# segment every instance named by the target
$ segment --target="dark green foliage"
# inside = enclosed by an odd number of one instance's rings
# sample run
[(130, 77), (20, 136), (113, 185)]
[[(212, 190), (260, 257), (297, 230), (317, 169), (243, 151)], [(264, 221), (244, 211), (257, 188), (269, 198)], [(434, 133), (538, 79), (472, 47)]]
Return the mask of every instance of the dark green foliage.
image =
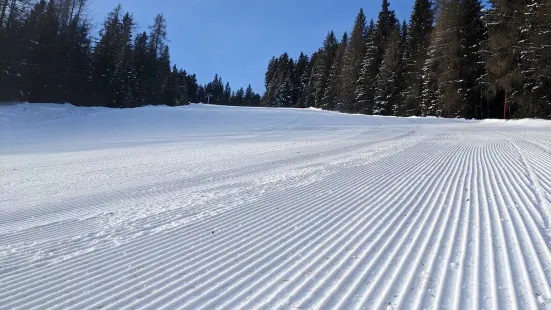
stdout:
[[(303, 83), (295, 107), (316, 107), (350, 113), (356, 113), (410, 116), (416, 115), (473, 118), (489, 118), (502, 117), (505, 103), (508, 117), (536, 117), (551, 118), (551, 0), (489, 0), (488, 10), (484, 11), (480, 0), (422, 0), (415, 1), (409, 23), (399, 24), (388, 0), (383, 0), (377, 22), (372, 22), (366, 27), (365, 16), (361, 10), (357, 17), (350, 35), (336, 45), (332, 31), (327, 37), (322, 47), (310, 57), (309, 69), (306, 74), (308, 83)], [(285, 79), (278, 78), (279, 59), (273, 58), (266, 73), (267, 91), (262, 102), (288, 101), (287, 93), (294, 91)], [(274, 96), (277, 89), (279, 97)]]
[(403, 39), (405, 35), (398, 23), (394, 30), (389, 34), (388, 43), (379, 72), (376, 79), (375, 93), (373, 114), (382, 115), (402, 115), (403, 111), (401, 100), (399, 96), (404, 87), (403, 82), (404, 66), (402, 60), (402, 56), (404, 41)]
[(343, 65), (344, 59), (344, 55), (348, 47), (349, 42), (348, 38), (348, 34), (345, 32), (339, 45), (335, 55), (335, 58), (332, 64), (326, 88), (324, 97), (325, 107), (328, 110), (334, 110), (337, 108), (342, 106), (344, 99), (341, 95), (343, 91), (344, 86), (342, 78)]
[(304, 107), (304, 99), (306, 95), (308, 82), (309, 78), (309, 58), (302, 51), (294, 67), (292, 86), (293, 88), (293, 101), (292, 106), (298, 108)]
[(484, 26), (481, 19), (481, 5), (479, 0), (454, 0), (441, 7), (433, 34), (425, 69), (426, 71), (425, 78), (426, 90), (421, 111), (425, 115), (435, 115), (447, 117), (458, 117), (473, 118), (477, 116), (476, 111), (482, 111), (480, 83), (484, 74), (482, 63), (481, 43), (484, 39)]
[(331, 67), (334, 60), (339, 43), (338, 42), (333, 31), (330, 31), (324, 41), (323, 47), (319, 52), (311, 72), (309, 82), (313, 100), (313, 106), (319, 108), (327, 108), (327, 103), (323, 100), (325, 93), (329, 77)]
[[(208, 97), (204, 87), (198, 85), (196, 76), (171, 65), (169, 48), (167, 42), (166, 20), (161, 13), (156, 16), (149, 32), (134, 34), (136, 26), (132, 14), (123, 12), (121, 5), (115, 7), (102, 24), (98, 38), (93, 41), (90, 31), (91, 23), (83, 15), (88, 0), (41, 0), (36, 2), (28, 0), (0, 0), (0, 101), (67, 102), (79, 105), (100, 105), (117, 108), (142, 106), (149, 104), (183, 105), (192, 102), (206, 102)], [(230, 94), (222, 95), (221, 78), (217, 77), (215, 88), (210, 85), (209, 91), (215, 91), (215, 104), (230, 104)], [(247, 100), (252, 105), (259, 105), (260, 96), (250, 89)]]
[(212, 82), (208, 83), (205, 87), (206, 94), (208, 99), (209, 97), (211, 98), (206, 101), (211, 104), (221, 104), (223, 100), (224, 96), (224, 85), (221, 77), (217, 74), (215, 74), (215, 75)]
[(379, 14), (377, 22), (375, 28), (375, 33), (374, 40), (378, 50), (375, 56), (375, 65), (378, 69), (383, 61), (385, 54), (391, 43), (391, 37), (395, 31), (398, 21), (393, 10), (390, 9), (390, 2), (387, 0), (383, 0), (382, 4), (382, 8)]
[(229, 105), (230, 103), (232, 93), (230, 84), (228, 83), (227, 82), (224, 88), (222, 97), (221, 102), (221, 104), (225, 105)]
[(206, 90), (205, 90), (204, 86), (200, 85), (199, 85), (196, 92), (196, 102), (203, 103), (207, 103), (208, 99)]
[(356, 18), (353, 29), (346, 49), (343, 58), (343, 66), (341, 74), (341, 81), (342, 85), (340, 98), (342, 111), (349, 112), (357, 112), (355, 96), (356, 94), (356, 86), (360, 77), (364, 57), (365, 59), (366, 49), (366, 41), (369, 35), (366, 23), (366, 16), (361, 8)]
[(272, 58), (269, 64), (265, 79), (266, 85), (266, 91), (261, 104), (268, 107), (291, 107), (295, 105), (298, 97), (299, 78), (296, 76), (300, 73), (295, 68), (295, 62), (286, 52), (278, 58)]
[[(485, 60), (487, 74), (488, 92), (490, 98), (506, 103), (513, 117), (530, 117), (537, 116), (550, 119), (551, 111), (551, 12), (551, 0), (531, 0), (517, 1), (491, 0), (492, 8), (487, 16), (488, 32), (487, 50)], [(494, 111), (498, 107), (491, 107)]]
[(416, 0), (414, 4), (413, 10), (408, 27), (405, 43), (403, 56), (405, 87), (400, 94), (401, 106), (402, 108), (398, 114), (408, 116), (419, 115), (419, 102), (421, 102), (422, 89), (423, 83), (422, 79), (424, 66), (430, 42), (430, 35), (433, 28), (434, 18), (433, 4), (431, 0)]
[(230, 105), (235, 106), (244, 106), (245, 104), (245, 92), (243, 88), (240, 88), (231, 96), (230, 101)]
[[(355, 95), (355, 99), (353, 103), (353, 113), (357, 112), (367, 114), (373, 113), (375, 93), (376, 78), (378, 73), (378, 67), (376, 62), (376, 58), (378, 53), (378, 47), (376, 43), (375, 22), (371, 20), (367, 32), (366, 47), (366, 51), (362, 62), (362, 66), (359, 77), (356, 83)], [(346, 111), (346, 109), (340, 109), (340, 111)]]

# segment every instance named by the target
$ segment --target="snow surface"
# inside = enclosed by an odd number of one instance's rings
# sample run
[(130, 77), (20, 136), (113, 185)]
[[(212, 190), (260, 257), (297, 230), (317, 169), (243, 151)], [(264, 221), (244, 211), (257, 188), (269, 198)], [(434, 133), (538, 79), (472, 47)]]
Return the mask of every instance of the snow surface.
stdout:
[(309, 110), (241, 108), (195, 105), (179, 108), (153, 107), (125, 110), (74, 107), (70, 105), (22, 104), (0, 107), (0, 309), (350, 309), (363, 307), (369, 309), (551, 309), (551, 123), (543, 121), (472, 121), (425, 118), (370, 117)]

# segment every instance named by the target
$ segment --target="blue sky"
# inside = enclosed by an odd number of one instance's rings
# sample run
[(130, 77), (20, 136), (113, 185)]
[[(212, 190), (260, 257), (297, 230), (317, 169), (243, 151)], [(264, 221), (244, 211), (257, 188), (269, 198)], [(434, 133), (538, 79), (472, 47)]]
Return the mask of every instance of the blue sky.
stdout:
[[(156, 13), (163, 13), (167, 19), (169, 44), (171, 51), (171, 59), (178, 67), (197, 74), (199, 82), (203, 84), (211, 80), (215, 73), (219, 73), (225, 82), (229, 81), (234, 89), (245, 87), (250, 83), (257, 92), (264, 92), (264, 75), (269, 59), (287, 51), (295, 60), (301, 51), (310, 54), (320, 47), (327, 32), (332, 29), (340, 37), (344, 31), (350, 31), (359, 8), (363, 7), (367, 16), (376, 19), (382, 1), (374, 0), (212, 0), (119, 0), (125, 10), (131, 12), (142, 31), (151, 23)], [(97, 25), (101, 24), (107, 14), (118, 3), (111, 0), (90, 0), (90, 16)], [(414, 0), (391, 0), (391, 5), (400, 19), (408, 19)]]

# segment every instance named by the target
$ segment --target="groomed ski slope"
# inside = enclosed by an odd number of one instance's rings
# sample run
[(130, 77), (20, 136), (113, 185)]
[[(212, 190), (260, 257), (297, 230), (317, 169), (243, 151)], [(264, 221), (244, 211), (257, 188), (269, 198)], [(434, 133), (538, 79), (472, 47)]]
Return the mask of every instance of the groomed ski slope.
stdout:
[(373, 117), (308, 110), (241, 108), (194, 105), (180, 108), (148, 107), (129, 110), (78, 108), (69, 105), (21, 104), (0, 107), (0, 309), (481, 309), (551, 309), (551, 123), (543, 121), (473, 121), (420, 118)]

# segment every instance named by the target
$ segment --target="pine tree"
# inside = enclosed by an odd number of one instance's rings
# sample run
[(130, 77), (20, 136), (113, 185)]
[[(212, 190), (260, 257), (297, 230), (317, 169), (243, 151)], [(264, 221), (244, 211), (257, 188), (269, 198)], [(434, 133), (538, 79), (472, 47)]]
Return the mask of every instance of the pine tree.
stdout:
[(266, 91), (265, 95), (263, 99), (263, 106), (274, 107), (279, 106), (278, 100), (279, 92), (281, 92), (281, 87), (285, 82), (286, 80), (290, 78), (292, 67), (290, 64), (292, 61), (287, 53), (283, 53), (278, 59), (274, 59), (270, 62), (268, 70), (265, 81), (266, 83)]
[(550, 118), (551, 114), (551, 93), (550, 89), (551, 81), (550, 72), (551, 32), (551, 1), (547, 0), (529, 0), (525, 7), (525, 11), (524, 18), (521, 29), (521, 41), (519, 42), (520, 58), (520, 80), (522, 88), (522, 92), (518, 97), (523, 103), (517, 107), (517, 116), (524, 117), (535, 115), (546, 118)]
[(104, 22), (103, 27), (100, 32), (100, 38), (94, 49), (93, 59), (92, 88), (93, 98), (94, 102), (105, 102), (108, 106), (112, 107), (116, 106), (114, 84), (117, 61), (117, 56), (118, 36), (120, 32), (120, 16), (122, 8), (119, 4), (108, 16)]
[(330, 31), (327, 35), (324, 41), (323, 47), (318, 51), (317, 56), (314, 60), (313, 66), (310, 74), (309, 89), (311, 97), (311, 101), (310, 105), (319, 108), (326, 108), (325, 102), (323, 101), (331, 67), (334, 58), (338, 47), (338, 42), (333, 31)]
[[(522, 32), (527, 7), (523, 3), (507, 0), (489, 0), (491, 8), (487, 17), (488, 37), (486, 47), (485, 67), (487, 74), (487, 82), (489, 85), (489, 92), (490, 96), (501, 103), (501, 110), (503, 110), (503, 105), (507, 98), (507, 104), (512, 105), (520, 106), (522, 102), (523, 84), (521, 61), (521, 42), (524, 40)], [(491, 113), (495, 115), (500, 113)]]
[(431, 0), (416, 0), (413, 9), (409, 23), (403, 57), (403, 62), (405, 65), (405, 74), (406, 88), (402, 91), (400, 96), (404, 106), (402, 114), (406, 116), (419, 115), (423, 81), (422, 82), (423, 70), (428, 52), (428, 48), (430, 43), (430, 35), (433, 28), (434, 19), (433, 4)]
[(387, 0), (383, 0), (382, 4), (382, 8), (379, 14), (375, 28), (375, 44), (377, 47), (377, 52), (375, 55), (375, 66), (378, 70), (380, 67), (387, 49), (390, 43), (390, 38), (395, 29), (395, 25), (396, 25), (398, 21), (393, 10), (390, 9), (390, 2)]
[[(160, 86), (159, 99), (156, 100), (160, 104), (175, 105), (176, 97), (175, 90), (178, 70), (171, 70), (170, 63), (170, 54), (168, 46), (164, 46), (163, 50), (160, 56), (157, 60), (157, 64), (159, 81), (158, 82)], [(164, 102), (163, 97), (166, 92), (174, 93), (172, 97), (168, 97), (169, 102)]]
[(295, 63), (293, 59), (289, 58), (287, 54), (283, 54), (280, 58), (278, 62), (279, 63), (275, 80), (276, 82), (273, 87), (276, 87), (275, 91), (272, 98), (272, 107), (290, 107), (294, 105), (295, 101), (294, 97), (296, 92), (294, 88), (294, 79)]
[(132, 106), (142, 106), (147, 104), (146, 91), (146, 85), (148, 77), (148, 37), (147, 33), (143, 32), (136, 36), (133, 47), (134, 45), (132, 61), (132, 67), (133, 73), (131, 77), (131, 97), (129, 101)]
[(184, 70), (185, 76), (185, 81), (187, 93), (189, 100), (185, 103), (193, 102), (191, 103), (196, 103), (200, 102), (197, 97), (198, 89), (199, 86), (197, 82), (197, 78), (195, 74), (187, 74)]
[(310, 58), (310, 60), (307, 72), (303, 77), (303, 81), (305, 85), (303, 93), (301, 97), (299, 97), (297, 105), (302, 108), (310, 107), (314, 107), (315, 95), (315, 89), (314, 85), (315, 79), (312, 78), (315, 72), (314, 70), (319, 67), (319, 63), (321, 55), (321, 51), (316, 51), (318, 52), (314, 52)]
[(482, 86), (484, 77), (486, 73), (484, 67), (483, 62), (482, 45), (486, 40), (485, 34), (486, 30), (485, 26), (482, 21), (482, 5), (480, 0), (463, 0), (461, 4), (461, 15), (460, 24), (462, 28), (458, 31), (460, 43), (458, 56), (459, 60), (460, 72), (459, 76), (460, 80), (460, 92), (465, 94), (465, 102), (461, 109), (461, 116), (468, 118), (482, 118), (483, 114), (483, 107), (482, 96), (483, 90)]
[[(0, 100), (26, 100), (25, 85), (25, 73), (27, 69), (25, 65), (25, 61), (28, 57), (29, 51), (27, 47), (30, 43), (27, 39), (30, 26), (37, 18), (36, 14), (33, 14), (34, 9), (29, 13), (20, 11), (20, 7), (15, 0), (8, 1), (2, 0), (0, 23)], [(46, 3), (42, 1), (36, 4), (35, 8), (40, 5), (45, 9)], [(24, 18), (25, 13), (30, 17)]]
[[(433, 32), (427, 60), (425, 61), (424, 76), (424, 83), (425, 87), (421, 109), (421, 115), (427, 115), (446, 116), (449, 114), (459, 113), (460, 103), (465, 94), (458, 93), (457, 80), (456, 74), (459, 69), (459, 60), (455, 54), (458, 50), (459, 45), (458, 36), (458, 19), (460, 7), (458, 0), (452, 0), (439, 6), (439, 10), (435, 28)], [(449, 108), (448, 111), (444, 111), (444, 103)]]
[(356, 86), (359, 79), (366, 50), (366, 40), (368, 36), (368, 30), (366, 27), (366, 17), (362, 9), (360, 9), (355, 21), (353, 29), (351, 34), (349, 43), (343, 57), (342, 80), (342, 109), (346, 112), (357, 112), (355, 107), (356, 105), (355, 95), (356, 91)]
[(276, 83), (274, 79), (276, 75), (279, 64), (279, 59), (274, 56), (269, 62), (267, 70), (265, 74), (265, 85), (266, 91), (264, 96), (262, 99), (262, 106), (272, 106), (273, 99), (276, 88)]
[(171, 85), (174, 89), (175, 105), (185, 105), (189, 104), (190, 100), (189, 91), (187, 81), (187, 75), (186, 71), (182, 70), (178, 70), (174, 64), (172, 73), (171, 78), (175, 85)]
[[(167, 38), (166, 24), (166, 20), (162, 14), (157, 14), (155, 18), (152, 26), (150, 26), (149, 43), (147, 51), (147, 59), (146, 66), (147, 70), (146, 89), (146, 101), (150, 104), (161, 104), (162, 85), (165, 81), (165, 77), (167, 76), (166, 61), (159, 62), (160, 58), (165, 50)], [(159, 67), (163, 64), (163, 68)]]
[(379, 72), (376, 79), (375, 98), (373, 114), (382, 115), (390, 115), (399, 113), (399, 94), (401, 90), (401, 85), (403, 72), (402, 59), (402, 38), (400, 26), (397, 24), (388, 39), (388, 43)]
[(243, 106), (244, 104), (245, 96), (245, 92), (243, 88), (242, 87), (239, 89), (232, 95), (230, 104), (233, 106)]
[(208, 100), (210, 104), (214, 104), (218, 105), (223, 103), (222, 102), (224, 94), (224, 85), (221, 77), (217, 74), (215, 74), (215, 75), (212, 82), (208, 83), (205, 88), (206, 96), (210, 96), (210, 100)]
[(58, 51), (59, 29), (57, 19), (57, 10), (54, 2), (50, 1), (45, 8), (41, 4), (40, 7), (42, 13), (38, 13), (36, 24), (33, 28), (28, 47), (30, 53), (27, 66), (26, 78), (28, 101), (33, 102), (57, 102), (60, 93), (59, 89), (57, 63), (59, 59), (57, 56)]
[[(376, 79), (379, 69), (376, 63), (376, 59), (378, 51), (378, 47), (376, 43), (375, 22), (371, 20), (367, 31), (366, 48), (366, 52), (362, 62), (362, 67), (360, 71), (360, 75), (356, 83), (355, 96), (353, 111), (366, 114), (372, 114), (375, 102), (374, 100), (375, 94)], [(340, 110), (346, 112), (346, 107)]]
[(224, 89), (222, 98), (221, 103), (223, 105), (230, 105), (231, 96), (232, 92), (229, 82), (227, 82)]
[[(407, 102), (402, 95), (406, 92), (407, 86), (406, 66), (406, 62), (404, 57), (408, 33), (408, 24), (403, 20), (400, 30), (400, 41), (398, 45), (398, 50), (399, 50), (396, 61), (397, 65), (396, 70), (397, 70), (396, 91), (397, 91), (395, 100), (392, 106), (393, 116), (406, 116), (417, 115), (411, 112), (410, 108), (407, 106)], [(420, 107), (417, 101), (416, 108)]]
[(208, 95), (203, 85), (198, 85), (196, 95), (196, 102), (199, 103), (207, 103), (207, 95)]
[(426, 62), (426, 70), (425, 81), (427, 88), (423, 103), (424, 113), (440, 115), (447, 117), (463, 117), (470, 118), (475, 117), (475, 111), (480, 106), (481, 94), (480, 85), (484, 72), (481, 63), (481, 44), (485, 30), (481, 21), (481, 6), (479, 0), (455, 0), (441, 5), (432, 42), (429, 49), (429, 58)]
[(66, 94), (62, 101), (80, 105), (86, 105), (90, 104), (89, 97), (90, 89), (89, 80), (92, 70), (91, 40), (90, 37), (90, 26), (88, 22), (77, 17), (75, 17), (69, 26), (68, 33), (68, 39), (66, 47), (62, 47), (62, 56), (65, 60), (65, 64), (68, 68), (68, 74), (62, 82), (66, 87)]
[(345, 32), (339, 45), (335, 55), (335, 58), (332, 64), (325, 92), (324, 97), (325, 106), (327, 110), (336, 110), (334, 109), (342, 110), (342, 98), (341, 94), (343, 93), (342, 72), (344, 55), (348, 47), (348, 34)]
[(180, 96), (178, 88), (179, 78), (179, 72), (175, 65), (172, 70), (166, 78), (163, 84), (162, 88), (160, 101), (163, 104), (170, 106), (174, 106), (179, 105), (180, 100), (179, 96)]
[(117, 39), (116, 50), (116, 59), (114, 76), (113, 81), (114, 95), (114, 105), (118, 107), (124, 107), (130, 105), (131, 107), (132, 85), (133, 70), (132, 61), (133, 56), (132, 35), (134, 24), (133, 17), (127, 12), (123, 17), (120, 27), (120, 32)]
[(24, 100), (32, 102), (68, 102), (79, 105), (101, 105), (111, 107), (130, 107), (152, 103), (164, 103), (172, 105), (186, 104), (196, 96), (198, 87), (195, 75), (190, 75), (170, 64), (169, 48), (166, 44), (166, 21), (162, 15), (158, 15), (148, 37), (145, 33), (138, 34), (133, 42), (134, 21), (130, 13), (122, 14), (122, 7), (118, 6), (107, 16), (100, 30), (98, 40), (93, 45), (90, 33), (90, 23), (85, 17), (87, 0), (41, 0), (34, 2), (30, 0), (0, 0), (0, 76), (0, 100)]
[(244, 105), (247, 106), (256, 106), (254, 100), (255, 95), (253, 91), (252, 86), (251, 87), (250, 83), (246, 89), (244, 97)]
[(306, 95), (307, 86), (309, 78), (309, 59), (302, 51), (294, 67), (293, 79), (293, 83), (294, 97), (293, 107), (298, 108), (304, 108), (304, 99)]

